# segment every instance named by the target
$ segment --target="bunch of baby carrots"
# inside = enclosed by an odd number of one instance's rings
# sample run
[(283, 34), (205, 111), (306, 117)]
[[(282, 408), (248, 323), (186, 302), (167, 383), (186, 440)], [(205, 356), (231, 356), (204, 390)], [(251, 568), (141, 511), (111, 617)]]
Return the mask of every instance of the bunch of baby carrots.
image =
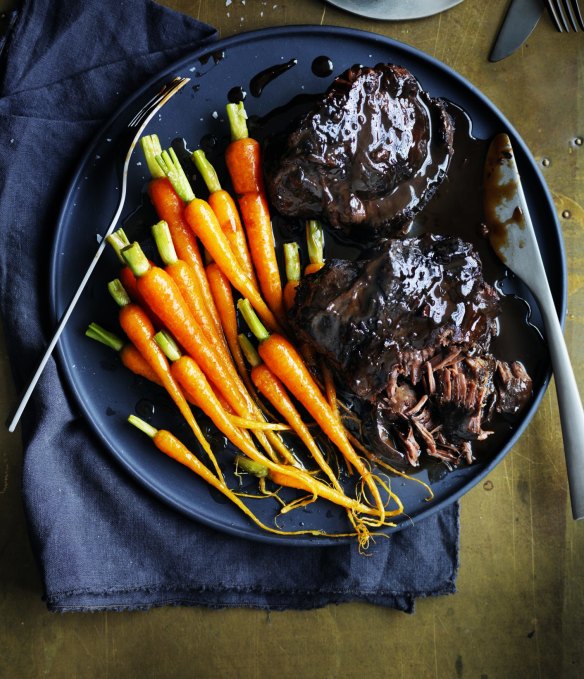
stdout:
[[(260, 144), (248, 134), (244, 104), (227, 105), (232, 138), (225, 159), (236, 198), (222, 188), (216, 172), (200, 149), (191, 156), (207, 187), (208, 199), (197, 198), (173, 149), (163, 151), (155, 134), (142, 139), (142, 146), (152, 177), (147, 190), (160, 221), (151, 228), (161, 263), (150, 262), (137, 242), (130, 243), (121, 229), (108, 239), (121, 261), (121, 270), (107, 288), (119, 307), (119, 323), (127, 338), (123, 340), (93, 322), (86, 334), (117, 351), (126, 368), (164, 387), (188, 424), (207, 459), (206, 463), (168, 431), (158, 429), (131, 414), (128, 421), (149, 436), (160, 450), (189, 468), (229, 499), (263, 530), (282, 535), (326, 534), (317, 529), (286, 531), (260, 521), (225, 479), (218, 460), (196, 419), (201, 410), (238, 450), (237, 468), (257, 476), (264, 493), (266, 478), (276, 485), (301, 491), (303, 495), (282, 507), (285, 512), (321, 498), (345, 509), (350, 524), (345, 535), (356, 534), (360, 548), (366, 548), (372, 531), (392, 524), (390, 520), (404, 510), (398, 497), (393, 493), (388, 476), (375, 474), (363, 446), (348, 432), (339, 413), (333, 377), (322, 364), (317, 378), (304, 347), (295, 347), (288, 334), (286, 315), (301, 276), (297, 244), (286, 244), (287, 284), (282, 286), (268, 204), (263, 182)], [(324, 436), (341, 456), (348, 471), (357, 479), (355, 496), (348, 493), (339, 479), (339, 462), (335, 470), (317, 441)], [(307, 225), (310, 263), (305, 276), (323, 266), (322, 231), (316, 221)], [(279, 431), (294, 433), (301, 445), (286, 443)], [(307, 423), (301, 410), (314, 420)]]

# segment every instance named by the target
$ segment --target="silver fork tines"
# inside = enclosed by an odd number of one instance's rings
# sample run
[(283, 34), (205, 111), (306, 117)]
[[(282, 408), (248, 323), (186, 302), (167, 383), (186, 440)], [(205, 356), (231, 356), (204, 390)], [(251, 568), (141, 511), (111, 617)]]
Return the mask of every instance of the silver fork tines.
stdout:
[(564, 6), (565, 12), (568, 18), (571, 25), (573, 31), (578, 31), (578, 27), (572, 6), (572, 0), (564, 0)]
[(146, 103), (130, 121), (127, 126), (127, 132), (131, 134), (129, 147), (125, 155), (122, 170), (122, 177), (120, 197), (117, 209), (86, 272), (65, 312), (60, 320), (59, 324), (14, 414), (8, 424), (8, 431), (14, 431), (41, 375), (86, 285), (106, 246), (106, 239), (114, 230), (122, 212), (126, 197), (128, 168), (133, 151), (147, 124), (162, 106), (188, 82), (189, 78), (176, 77), (169, 82), (153, 97)]
[(571, 28), (575, 32), (579, 31), (579, 26), (584, 31), (584, 20), (579, 5), (579, 0), (546, 0), (548, 11), (556, 28), (560, 32), (569, 32)]
[(577, 20), (581, 30), (584, 31), (584, 17), (580, 8), (579, 0), (572, 0), (572, 8)]

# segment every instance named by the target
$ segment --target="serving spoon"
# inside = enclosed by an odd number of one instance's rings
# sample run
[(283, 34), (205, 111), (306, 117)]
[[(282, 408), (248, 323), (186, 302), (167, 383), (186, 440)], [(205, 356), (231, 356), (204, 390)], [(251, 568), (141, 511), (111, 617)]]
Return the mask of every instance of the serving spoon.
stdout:
[(485, 215), (491, 245), (502, 262), (527, 285), (537, 300), (543, 319), (555, 380), (567, 468), (573, 518), (584, 519), (584, 413), (577, 385), (566, 346), (523, 190), (510, 139), (506, 134), (499, 134), (492, 140), (487, 156), (484, 175), (483, 192)]

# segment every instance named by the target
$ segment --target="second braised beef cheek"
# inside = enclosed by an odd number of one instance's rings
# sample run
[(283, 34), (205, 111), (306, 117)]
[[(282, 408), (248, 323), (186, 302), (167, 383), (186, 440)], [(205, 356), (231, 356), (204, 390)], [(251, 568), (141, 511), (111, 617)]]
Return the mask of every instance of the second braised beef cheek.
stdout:
[(324, 96), (298, 124), (277, 153), (266, 152), (269, 162), (266, 178), (272, 204), (282, 214), (289, 217), (323, 218), (334, 228), (340, 229), (361, 240), (383, 235), (411, 220), (428, 201), (445, 175), (453, 149), (453, 122), (442, 100), (432, 98), (422, 90), (416, 78), (404, 68), (386, 63), (373, 67), (355, 66), (337, 78)]
[(416, 238), (386, 240), (373, 257), (356, 261), (330, 260), (318, 273), (305, 277), (300, 283), (290, 317), (292, 328), (300, 340), (308, 344), (334, 367), (342, 383), (370, 405), (363, 428), (373, 448), (393, 461), (417, 467), (422, 452), (452, 465), (473, 460), (472, 441), (485, 439), (491, 432), (485, 426), (495, 413), (516, 413), (531, 396), (532, 382), (521, 363), (506, 364), (489, 354), (491, 339), (496, 334), (500, 295), (483, 278), (480, 259), (472, 245), (458, 238), (427, 234)]
[(331, 259), (318, 273), (304, 278), (300, 283), (290, 317), (293, 329), (299, 339), (310, 344), (333, 364), (344, 382), (358, 397), (371, 400), (386, 387), (396, 366), (417, 384), (423, 364), (444, 348), (472, 351), (486, 351), (496, 330), (496, 320), (499, 310), (499, 297), (495, 289), (483, 280), (480, 260), (472, 245), (456, 238), (427, 234), (416, 238), (386, 240), (381, 244), (379, 252), (371, 259), (353, 261)]

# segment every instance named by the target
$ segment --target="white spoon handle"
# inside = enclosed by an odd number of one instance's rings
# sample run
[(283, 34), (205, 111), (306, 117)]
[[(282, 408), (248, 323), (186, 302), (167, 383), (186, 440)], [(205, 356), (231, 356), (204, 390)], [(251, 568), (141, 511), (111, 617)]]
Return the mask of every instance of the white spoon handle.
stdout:
[(546, 284), (547, 292), (543, 290), (538, 291), (540, 307), (544, 320), (547, 338), (555, 380), (569, 484), (573, 519), (584, 519), (584, 412), (578, 388), (560, 325), (549, 289)]

